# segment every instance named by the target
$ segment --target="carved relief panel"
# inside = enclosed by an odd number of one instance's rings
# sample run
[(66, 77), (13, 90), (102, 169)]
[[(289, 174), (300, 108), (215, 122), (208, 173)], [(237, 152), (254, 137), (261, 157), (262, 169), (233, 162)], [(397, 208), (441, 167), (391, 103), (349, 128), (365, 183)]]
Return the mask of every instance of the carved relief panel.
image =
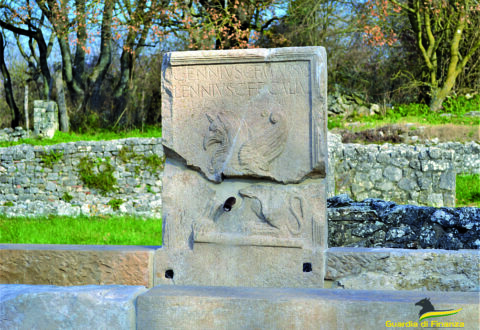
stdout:
[(164, 63), (162, 116), (165, 146), (173, 150), (191, 166), (200, 170), (208, 180), (219, 182), (228, 177), (252, 177), (263, 178), (283, 183), (298, 183), (312, 173), (325, 178), (326, 172), (326, 70), (319, 65), (325, 62), (325, 54), (320, 47), (246, 51), (226, 51), (220, 56), (215, 52), (178, 52), (165, 57)]

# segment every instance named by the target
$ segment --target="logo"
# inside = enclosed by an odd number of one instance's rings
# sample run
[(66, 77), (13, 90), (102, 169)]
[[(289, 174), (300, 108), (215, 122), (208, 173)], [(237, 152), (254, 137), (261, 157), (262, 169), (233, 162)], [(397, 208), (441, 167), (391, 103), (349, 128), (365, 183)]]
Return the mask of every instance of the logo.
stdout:
[(456, 321), (455, 320), (451, 321), (439, 320), (433, 319), (439, 317), (446, 317), (454, 315), (462, 311), (462, 308), (456, 309), (440, 310), (436, 310), (432, 303), (430, 302), (430, 298), (425, 298), (413, 304), (416, 306), (420, 306), (421, 310), (418, 312), (419, 317), (418, 321), (393, 321), (389, 320), (385, 322), (385, 326), (389, 328), (419, 328), (464, 328), (464, 322)]
[(435, 310), (435, 309), (431, 302), (429, 298), (425, 298), (414, 304), (422, 307), (422, 308), (419, 313), (419, 321), (421, 321), (425, 319), (437, 317), (448, 316), (456, 314), (462, 310), (462, 308), (454, 310), (455, 309), (443, 310)]

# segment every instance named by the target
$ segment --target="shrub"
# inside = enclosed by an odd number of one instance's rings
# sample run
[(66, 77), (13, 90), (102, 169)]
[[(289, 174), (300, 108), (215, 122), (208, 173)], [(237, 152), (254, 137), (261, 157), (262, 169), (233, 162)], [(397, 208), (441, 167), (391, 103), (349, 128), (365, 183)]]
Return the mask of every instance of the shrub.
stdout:
[[(79, 174), (82, 181), (90, 188), (97, 189), (104, 195), (109, 192), (113, 192), (116, 191), (115, 184), (116, 186), (117, 180), (113, 175), (114, 169), (108, 160), (104, 160), (98, 159), (94, 161), (88, 158), (89, 157), (85, 157), (80, 160), (79, 169)], [(97, 173), (94, 173), (96, 169)]]
[(63, 151), (58, 151), (52, 150), (48, 153), (42, 154), (41, 157), (42, 160), (45, 165), (46, 166), (50, 168), (56, 163), (60, 161), (62, 159), (63, 155)]
[(113, 198), (115, 199), (111, 199), (107, 204), (111, 206), (114, 211), (117, 211), (119, 208), (124, 202), (125, 201), (121, 199), (117, 199)]
[(62, 196), (62, 200), (63, 200), (68, 203), (73, 199), (73, 196), (71, 195), (67, 192), (65, 192)]

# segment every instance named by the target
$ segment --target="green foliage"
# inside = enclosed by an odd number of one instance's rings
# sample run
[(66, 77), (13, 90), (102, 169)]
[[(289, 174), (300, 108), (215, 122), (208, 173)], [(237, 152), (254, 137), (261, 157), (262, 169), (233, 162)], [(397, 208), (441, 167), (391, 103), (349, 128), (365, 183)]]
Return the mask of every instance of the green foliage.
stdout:
[(443, 108), (444, 108), (443, 112), (453, 114), (457, 116), (462, 116), (466, 113), (472, 111), (480, 111), (480, 93), (470, 98), (466, 98), (465, 96), (452, 97), (448, 97), (443, 104)]
[[(143, 160), (145, 166), (150, 168), (153, 171), (163, 170), (165, 161), (165, 156), (160, 157), (156, 154), (152, 154), (148, 156), (140, 155), (135, 153), (130, 146), (123, 146), (119, 152), (118, 157), (125, 163), (126, 163), (132, 160)], [(134, 170), (136, 175), (140, 175), (140, 170), (141, 172), (140, 166), (136, 166)]]
[(104, 195), (109, 192), (113, 192), (117, 190), (114, 186), (115, 186), (117, 182), (116, 178), (113, 175), (114, 169), (108, 160), (103, 160), (99, 159), (95, 160), (92, 160), (87, 157), (83, 157), (80, 161), (78, 168), (80, 177), (83, 182), (90, 188), (94, 189), (98, 189), (102, 195)]
[(144, 245), (157, 246), (162, 244), (162, 221), (159, 219), (143, 219), (131, 216), (106, 216), (102, 217), (98, 216), (94, 217), (82, 216), (76, 218), (64, 216), (49, 216), (45, 217), (29, 218), (22, 217), (8, 218), (0, 217), (0, 243), (43, 244), (86, 244), (109, 245)]
[(330, 130), (336, 128), (342, 128), (344, 125), (345, 120), (343, 117), (339, 116), (335, 116), (331, 117), (328, 117), (328, 129)]
[(477, 117), (469, 117), (464, 115), (471, 111), (479, 111), (480, 107), (480, 95), (477, 95), (472, 98), (468, 99), (462, 96), (454, 98), (450, 98), (446, 100), (443, 106), (443, 111), (439, 112), (431, 111), (427, 105), (423, 104), (414, 103), (403, 105), (396, 105), (385, 110), (383, 114), (377, 114), (373, 116), (362, 116), (354, 115), (348, 118), (344, 118), (339, 116), (328, 118), (328, 129), (338, 128), (344, 128), (347, 122), (352, 122), (371, 123), (371, 126), (363, 126), (362, 129), (375, 127), (387, 124), (394, 124), (402, 122), (437, 125), (446, 124), (448, 123), (462, 125), (471, 125), (476, 126), (480, 125), (480, 119)]
[(69, 192), (64, 192), (64, 194), (62, 196), (62, 200), (63, 200), (68, 203), (73, 199), (73, 196), (68, 193)]
[(456, 207), (469, 206), (480, 207), (480, 174), (460, 174), (456, 176)]
[(118, 156), (121, 160), (125, 163), (129, 162), (131, 159), (136, 157), (137, 155), (134, 151), (133, 153), (132, 147), (128, 146), (123, 146), (120, 150)]
[(146, 166), (151, 168), (152, 172), (153, 171), (163, 170), (165, 161), (165, 156), (161, 157), (160, 157), (156, 154), (152, 154), (148, 156), (145, 156), (144, 158), (145, 164)]
[(48, 153), (45, 153), (41, 155), (41, 158), (43, 162), (45, 165), (46, 166), (50, 168), (54, 166), (53, 165), (61, 160), (63, 156), (63, 151), (58, 151), (52, 150)]
[(3, 205), (3, 206), (10, 207), (14, 205), (12, 201), (5, 201)]
[(122, 205), (125, 201), (121, 199), (119, 199), (113, 198), (115, 199), (111, 199), (107, 204), (111, 206), (114, 211), (120, 210), (119, 209), (120, 205)]

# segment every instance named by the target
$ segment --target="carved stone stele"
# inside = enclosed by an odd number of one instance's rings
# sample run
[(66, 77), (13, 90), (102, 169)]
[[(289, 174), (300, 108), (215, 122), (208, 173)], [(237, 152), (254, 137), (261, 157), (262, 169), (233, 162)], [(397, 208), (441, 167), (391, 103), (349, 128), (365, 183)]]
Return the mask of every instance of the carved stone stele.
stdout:
[(323, 286), (324, 264), (324, 252), (326, 248), (326, 187), (325, 180), (327, 168), (326, 121), (326, 56), (323, 47), (186, 52), (168, 53), (164, 59), (162, 77), (162, 105), (163, 141), (167, 158), (163, 178), (163, 249), (157, 255), (155, 284), (164, 283), (207, 285), (318, 287)]
[(326, 175), (327, 148), (326, 143), (326, 89), (327, 84), (326, 53), (322, 47), (182, 52), (167, 53), (164, 58), (162, 82), (162, 118), (164, 145), (175, 152), (186, 161), (187, 165), (197, 167), (210, 181), (221, 182), (223, 178), (249, 176), (263, 178), (285, 183), (297, 183), (313, 172), (322, 177)]

